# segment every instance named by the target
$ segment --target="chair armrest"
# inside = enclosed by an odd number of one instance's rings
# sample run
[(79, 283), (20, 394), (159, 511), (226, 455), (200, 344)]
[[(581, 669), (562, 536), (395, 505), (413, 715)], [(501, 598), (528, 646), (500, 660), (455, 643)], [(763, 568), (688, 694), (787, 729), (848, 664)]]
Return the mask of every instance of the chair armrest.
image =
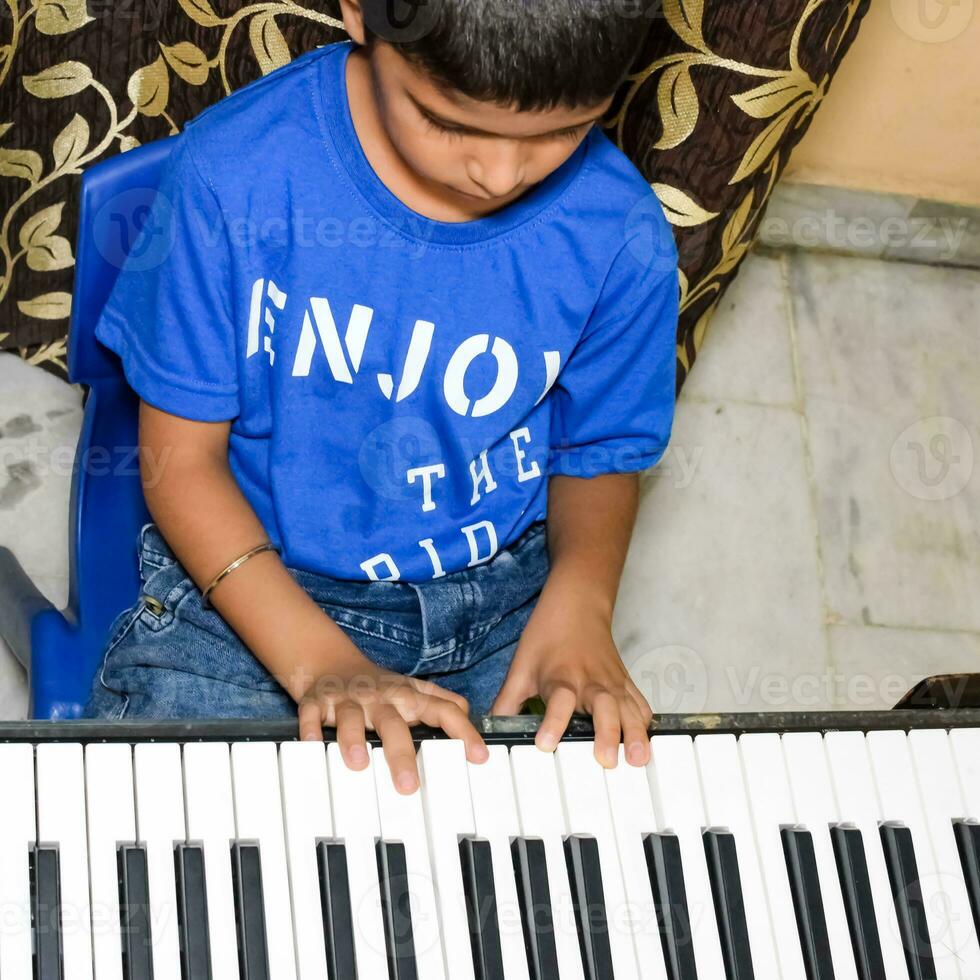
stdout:
[(0, 634), (26, 669), (30, 671), (32, 622), (39, 613), (46, 611), (54, 611), (54, 607), (38, 589), (26, 573), (11, 550), (0, 546)]

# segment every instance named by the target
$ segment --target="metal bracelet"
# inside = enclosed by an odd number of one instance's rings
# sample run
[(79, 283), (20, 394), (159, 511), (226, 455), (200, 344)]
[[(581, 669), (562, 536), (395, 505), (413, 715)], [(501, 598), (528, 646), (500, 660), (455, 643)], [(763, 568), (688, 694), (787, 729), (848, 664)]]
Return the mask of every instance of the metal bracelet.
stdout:
[(202, 594), (202, 606), (206, 609), (213, 608), (209, 600), (209, 596), (221, 581), (248, 560), (258, 554), (268, 551), (274, 551), (279, 554), (281, 549), (269, 541), (250, 550), (231, 563), (216, 576), (205, 589)]

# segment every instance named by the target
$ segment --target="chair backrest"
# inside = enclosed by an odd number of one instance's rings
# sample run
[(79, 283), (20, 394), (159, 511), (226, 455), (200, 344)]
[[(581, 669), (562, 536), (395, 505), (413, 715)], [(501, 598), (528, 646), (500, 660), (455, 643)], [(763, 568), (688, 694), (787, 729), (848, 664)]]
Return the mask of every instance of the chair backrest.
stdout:
[(149, 519), (139, 477), (137, 429), (138, 399), (126, 382), (119, 359), (95, 339), (95, 327), (120, 270), (148, 214), (165, 163), (179, 135), (121, 153), (88, 169), (82, 176), (68, 359), (70, 379), (89, 387), (74, 469), (69, 520), (69, 603), (65, 613), (78, 641), (66, 660), (62, 683), (69, 700), (74, 692), (83, 702), (102, 653), (111, 621), (136, 598), (139, 582), (136, 542), (140, 527)]

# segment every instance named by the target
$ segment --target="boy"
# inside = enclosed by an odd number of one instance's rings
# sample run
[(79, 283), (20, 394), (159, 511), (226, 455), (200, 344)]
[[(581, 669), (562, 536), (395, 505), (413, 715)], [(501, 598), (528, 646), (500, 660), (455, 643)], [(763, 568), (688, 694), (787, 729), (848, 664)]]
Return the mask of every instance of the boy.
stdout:
[[(367, 766), (366, 727), (378, 732), (398, 790), (411, 793), (418, 785), (409, 724), (426, 723), (464, 741), (470, 761), (483, 761), (487, 751), (467, 712), (513, 714), (534, 694), (548, 702), (536, 744), (553, 750), (575, 709), (593, 714), (598, 761), (613, 767), (621, 735), (630, 764), (647, 763), (650, 707), (629, 677), (611, 637), (611, 613), (636, 511), (638, 471), (656, 463), (666, 446), (672, 421), (678, 288), (674, 239), (643, 177), (596, 127), (636, 53), (646, 23), (623, 15), (621, 0), (546, 0), (508, 5), (492, 0), (434, 0), (395, 21), (391, 0), (341, 0), (348, 41), (316, 49), (212, 106), (186, 126), (171, 155), (145, 232), (160, 256), (122, 270), (96, 332), (119, 355), (140, 403), (144, 491), (153, 519), (141, 539), (142, 598), (117, 620), (86, 713), (98, 717), (273, 717), (298, 713), (301, 738), (321, 738), (321, 725), (334, 726), (347, 765)], [(653, 249), (631, 239), (629, 226), (638, 213), (654, 226)]]

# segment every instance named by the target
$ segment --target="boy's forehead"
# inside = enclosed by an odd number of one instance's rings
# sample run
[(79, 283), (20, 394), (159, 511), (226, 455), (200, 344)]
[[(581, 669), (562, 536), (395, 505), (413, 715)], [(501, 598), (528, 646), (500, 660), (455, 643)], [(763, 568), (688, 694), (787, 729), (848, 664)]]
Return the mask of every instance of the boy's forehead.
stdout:
[(531, 137), (584, 124), (600, 118), (608, 109), (612, 101), (612, 96), (597, 105), (572, 107), (560, 106), (546, 110), (530, 110), (519, 112), (513, 108), (490, 102), (474, 99), (427, 72), (399, 54), (392, 45), (381, 45), (387, 49), (382, 56), (382, 63), (392, 82), (401, 86), (412, 101), (421, 108), (437, 116), (440, 120), (493, 135), (517, 137)]

